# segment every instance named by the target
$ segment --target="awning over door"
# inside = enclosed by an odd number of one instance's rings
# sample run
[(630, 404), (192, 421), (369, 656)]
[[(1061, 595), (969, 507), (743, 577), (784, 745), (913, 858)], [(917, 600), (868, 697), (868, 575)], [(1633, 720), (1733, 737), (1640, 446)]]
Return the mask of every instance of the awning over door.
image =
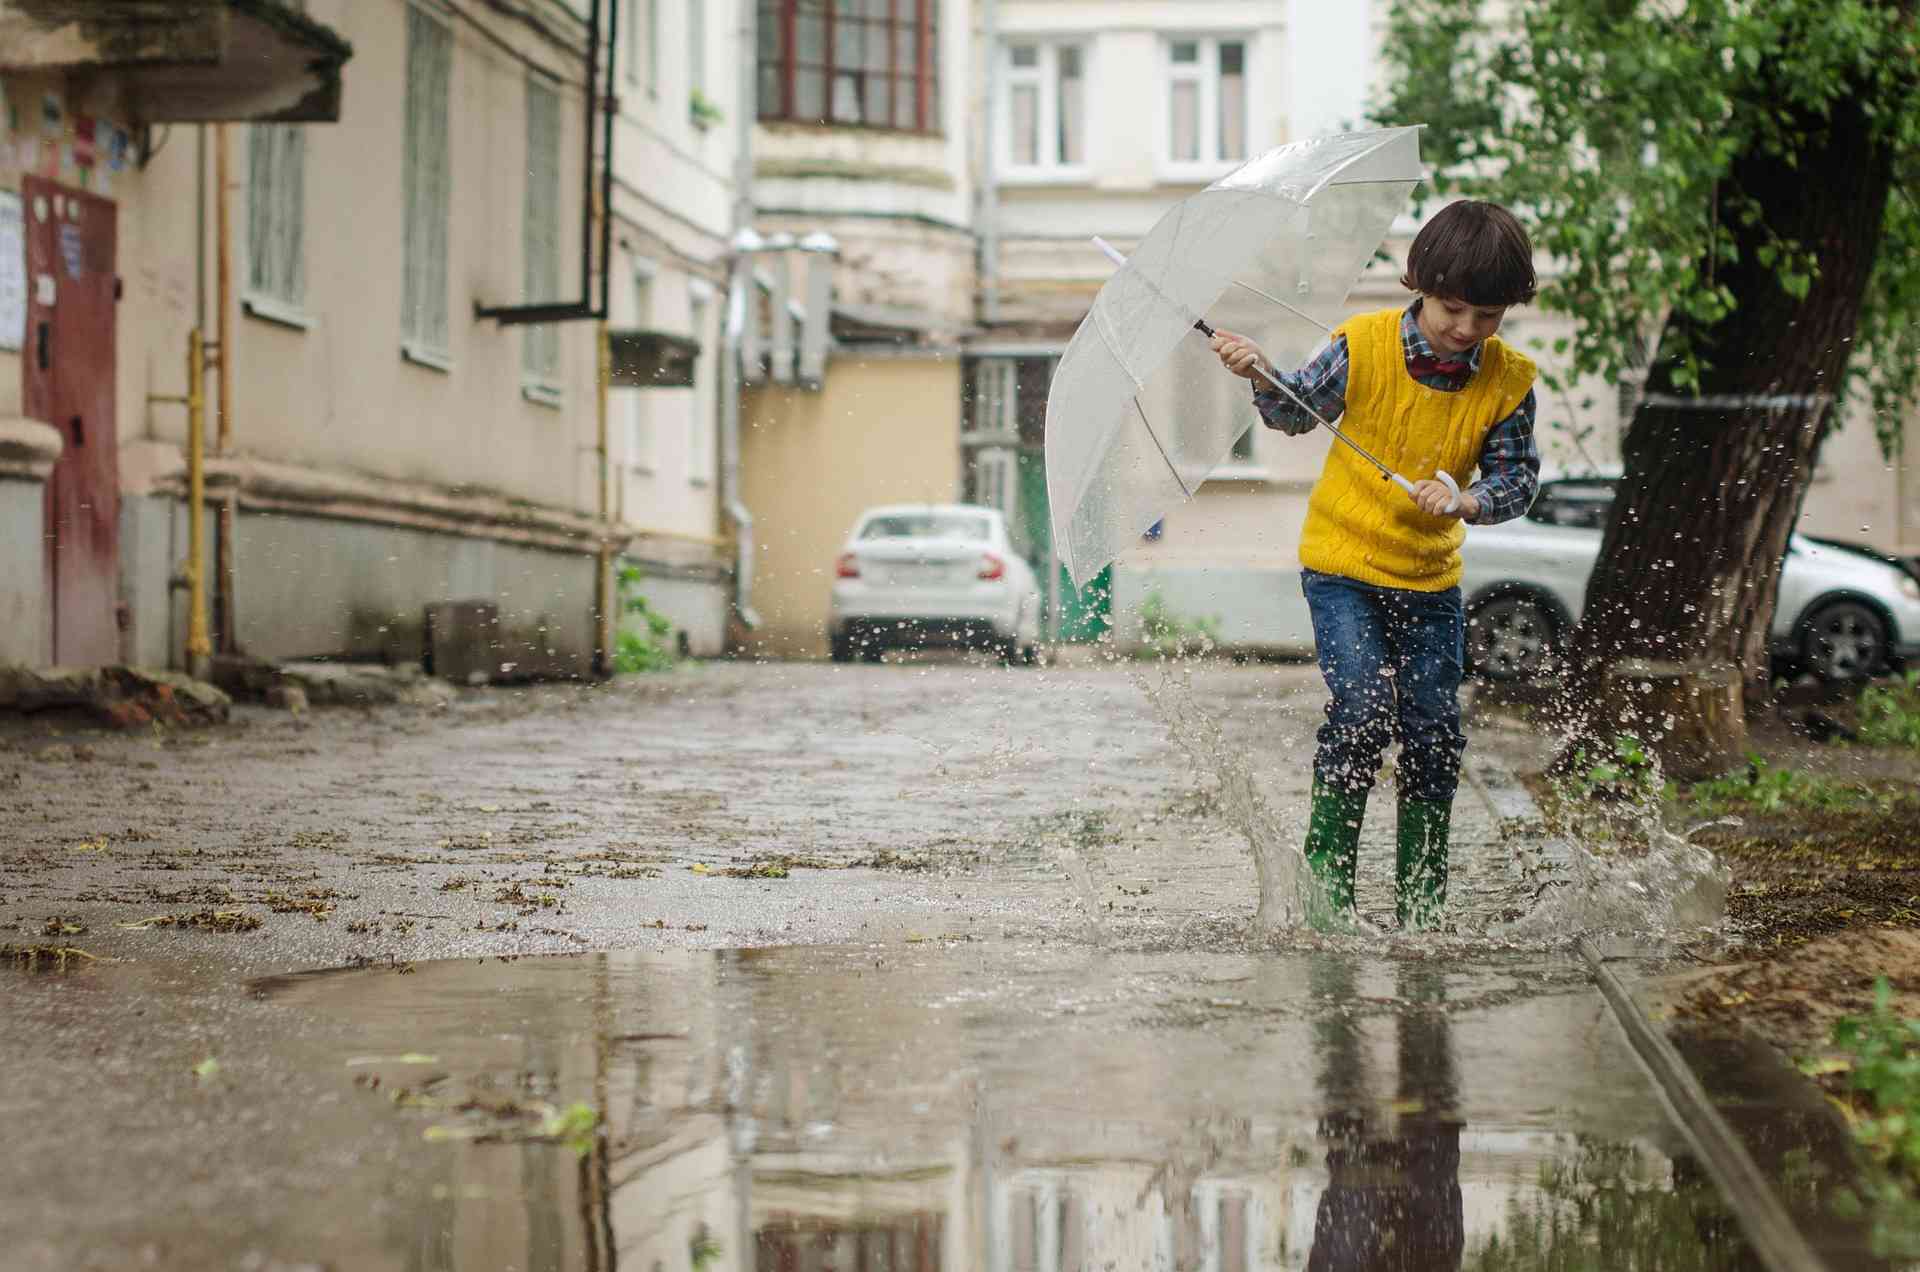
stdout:
[(94, 69), (115, 72), (124, 84), (131, 119), (140, 123), (250, 121), (337, 122), (341, 107), (341, 68), (352, 55), (352, 46), (331, 29), (277, 0), (181, 0), (165, 5), (146, 0), (0, 0), (0, 71)]

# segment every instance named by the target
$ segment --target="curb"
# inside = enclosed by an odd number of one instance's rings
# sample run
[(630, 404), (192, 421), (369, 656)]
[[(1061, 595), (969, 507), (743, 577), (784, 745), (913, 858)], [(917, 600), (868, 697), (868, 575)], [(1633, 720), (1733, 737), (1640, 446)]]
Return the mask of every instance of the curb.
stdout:
[[(1627, 985), (1590, 938), (1581, 937), (1577, 946), (1610, 1010), (1653, 1085), (1667, 1113), (1721, 1193), (1755, 1255), (1770, 1272), (1828, 1272), (1825, 1264), (1800, 1232), (1773, 1187), (1708, 1096), (1701, 1083), (1662, 1032), (1655, 1028)], [(1524, 786), (1500, 764), (1482, 760), (1470, 766), (1463, 775), (1492, 810), (1499, 835), (1543, 837), (1544, 825), (1539, 809)], [(1547, 839), (1542, 850), (1548, 857), (1568, 849)]]
[(1756, 1256), (1772, 1272), (1826, 1272), (1826, 1267), (1796, 1226), (1775, 1191), (1671, 1043), (1650, 1022), (1626, 985), (1591, 940), (1581, 937), (1577, 948), (1592, 970), (1598, 986), (1674, 1122), (1722, 1193)]

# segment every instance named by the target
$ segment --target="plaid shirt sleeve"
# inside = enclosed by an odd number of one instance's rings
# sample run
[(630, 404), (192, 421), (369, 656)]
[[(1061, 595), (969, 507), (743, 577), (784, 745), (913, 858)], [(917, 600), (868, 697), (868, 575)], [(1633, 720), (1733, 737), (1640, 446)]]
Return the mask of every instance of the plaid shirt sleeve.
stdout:
[[(1344, 413), (1349, 370), (1349, 354), (1345, 336), (1335, 336), (1326, 348), (1296, 372), (1276, 372), (1276, 378), (1323, 418), (1331, 422)], [(1274, 389), (1263, 380), (1255, 379), (1254, 384), (1254, 403), (1266, 425), (1295, 436), (1310, 432), (1316, 425), (1315, 417), (1292, 398)]]
[(1518, 407), (1490, 430), (1484, 441), (1479, 461), (1480, 477), (1467, 488), (1481, 507), (1471, 524), (1490, 525), (1511, 520), (1526, 513), (1538, 491), (1540, 459), (1533, 432), (1537, 405), (1535, 393), (1530, 389)]

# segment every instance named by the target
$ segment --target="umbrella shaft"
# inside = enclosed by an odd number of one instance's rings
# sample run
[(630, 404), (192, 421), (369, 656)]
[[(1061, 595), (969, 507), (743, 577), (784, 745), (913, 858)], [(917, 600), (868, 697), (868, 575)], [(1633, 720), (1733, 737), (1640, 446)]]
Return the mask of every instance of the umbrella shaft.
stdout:
[(1379, 472), (1383, 479), (1392, 480), (1394, 475), (1391, 469), (1352, 439), (1339, 428), (1322, 416), (1263, 366), (1257, 368), (1262, 376), (1276, 389), (1291, 399), (1304, 410), (1320, 425), (1349, 447)]

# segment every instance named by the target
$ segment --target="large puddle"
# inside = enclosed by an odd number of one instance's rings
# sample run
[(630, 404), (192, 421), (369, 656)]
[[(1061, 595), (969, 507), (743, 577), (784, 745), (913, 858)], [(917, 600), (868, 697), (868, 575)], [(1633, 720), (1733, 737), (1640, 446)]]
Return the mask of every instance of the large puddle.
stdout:
[(297, 1249), (328, 1266), (427, 1269), (607, 1269), (802, 1272), (1532, 1268), (1737, 1268), (1749, 1258), (1717, 1199), (1680, 1155), (1644, 1078), (1578, 963), (1539, 955), (1466, 967), (1321, 954), (1192, 957), (952, 943), (472, 961), (298, 975), (257, 983), (256, 993), (327, 1042), (287, 1059), (334, 1075), (310, 1132), (378, 1202), (377, 1219), (298, 1238)]

